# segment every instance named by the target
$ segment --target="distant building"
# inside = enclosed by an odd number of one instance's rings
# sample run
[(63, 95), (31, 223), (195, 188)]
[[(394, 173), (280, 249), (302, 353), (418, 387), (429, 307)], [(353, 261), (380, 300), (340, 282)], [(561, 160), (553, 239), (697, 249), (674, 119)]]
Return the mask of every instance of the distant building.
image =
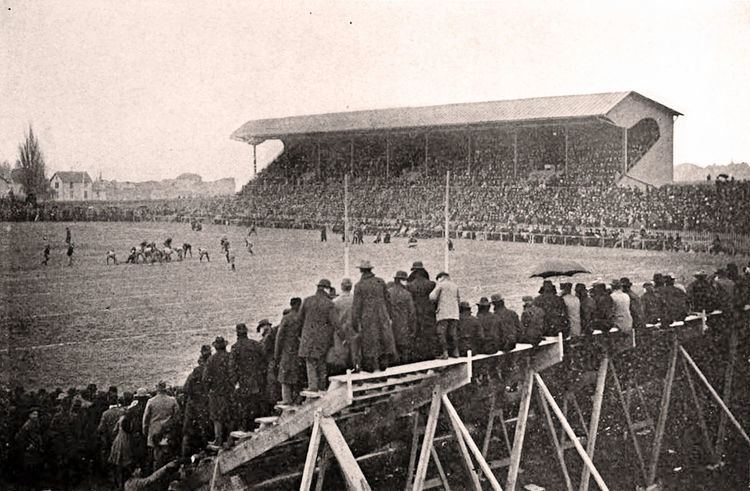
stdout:
[(95, 199), (93, 192), (93, 182), (87, 172), (67, 171), (61, 171), (54, 173), (50, 180), (53, 198), (58, 201), (83, 201)]
[[(15, 197), (22, 199), (26, 197), (25, 189), (22, 183), (23, 183), (24, 170), (21, 168), (14, 168), (6, 178), (10, 185), (10, 190)], [(2, 194), (5, 196), (10, 192), (7, 192)]]

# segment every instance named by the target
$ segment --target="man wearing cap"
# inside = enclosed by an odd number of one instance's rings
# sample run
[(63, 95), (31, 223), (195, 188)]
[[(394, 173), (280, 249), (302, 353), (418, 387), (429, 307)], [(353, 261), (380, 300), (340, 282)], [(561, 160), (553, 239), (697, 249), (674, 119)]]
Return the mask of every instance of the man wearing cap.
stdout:
[(630, 297), (630, 311), (633, 322), (633, 327), (637, 329), (641, 328), (645, 326), (643, 305), (639, 296), (632, 291), (632, 283), (629, 278), (623, 276), (620, 280), (622, 291)]
[[(239, 411), (238, 420), (240, 431), (249, 431), (253, 429), (255, 417), (259, 417), (259, 407), (265, 380), (266, 362), (262, 344), (258, 341), (249, 339), (247, 335), (249, 330), (243, 322), (236, 325), (237, 341), (230, 349), (230, 369), (233, 379), (236, 384), (235, 397)], [(272, 326), (268, 319), (263, 319), (258, 324), (258, 330)]]
[(470, 303), (462, 300), (459, 304), (459, 324), (458, 328), (459, 336), (459, 350), (461, 355), (465, 356), (470, 349), (473, 354), (480, 354), (483, 346), (483, 336), (482, 327), (477, 318), (472, 315)]
[(203, 447), (210, 437), (208, 405), (208, 396), (206, 388), (203, 384), (203, 376), (207, 360), (211, 355), (211, 347), (207, 345), (202, 345), (197, 363), (183, 385), (183, 389), (186, 399), (183, 421), (183, 436), (181, 453), (183, 458), (188, 458), (198, 449)]
[(624, 333), (628, 333), (632, 332), (633, 324), (633, 320), (630, 311), (630, 298), (626, 293), (622, 291), (622, 287), (620, 281), (616, 279), (611, 282), (611, 287), (612, 291), (610, 295), (613, 305), (613, 327), (615, 327)]
[(408, 278), (406, 271), (397, 271), (394, 277), (394, 281), (388, 288), (388, 293), (392, 308), (392, 327), (400, 364), (410, 363), (414, 357), (412, 353), (415, 339), (416, 319), (416, 313), (412, 296), (406, 288), (405, 283)]
[(525, 296), (522, 298), (524, 309), (521, 316), (522, 332), (519, 341), (525, 343), (536, 345), (540, 343), (543, 338), (544, 330), (544, 311), (540, 308), (534, 305), (534, 298), (530, 296)]
[(644, 322), (648, 324), (658, 324), (664, 312), (664, 303), (662, 297), (655, 290), (653, 283), (649, 282), (643, 283), (644, 292), (641, 297), (641, 301), (643, 308)]
[(436, 319), (437, 323), (436, 328), (441, 351), (439, 359), (448, 359), (450, 349), (450, 356), (455, 357), (459, 357), (457, 330), (459, 315), (459, 311), (458, 307), (460, 300), (459, 291), (457, 286), (451, 279), (447, 272), (442, 272), (437, 275), (437, 284), (434, 290), (430, 294), (430, 299), (436, 306)]
[(707, 273), (702, 270), (694, 274), (695, 280), (690, 283), (687, 288), (687, 293), (691, 311), (698, 312), (704, 311), (708, 313), (716, 309), (718, 304), (716, 290), (713, 284), (708, 280)]
[(432, 358), (437, 345), (435, 326), (436, 322), (435, 307), (428, 297), (435, 287), (435, 283), (430, 280), (429, 274), (421, 261), (415, 261), (412, 266), (406, 287), (411, 294), (415, 307), (417, 325), (415, 335), (415, 344), (413, 356), (413, 361), (427, 360)]
[(500, 350), (501, 338), (501, 332), (497, 320), (490, 311), (491, 305), (490, 300), (486, 297), (481, 297), (477, 304), (477, 313), (476, 317), (480, 325), (483, 341), (479, 351), (476, 353), (484, 353), (493, 354)]
[(333, 300), (338, 318), (338, 322), (344, 338), (339, 340), (347, 342), (345, 348), (348, 352), (348, 355), (350, 368), (358, 369), (361, 363), (360, 340), (359, 333), (354, 329), (352, 319), (352, 312), (353, 298), (352, 291), (353, 285), (351, 279), (345, 278), (340, 282), (341, 294)]
[(570, 335), (574, 337), (582, 335), (581, 312), (581, 306), (579, 298), (572, 293), (572, 283), (568, 282), (560, 283), (561, 293), (561, 297), (565, 304), (567, 316), (570, 327)]
[(214, 354), (210, 356), (206, 363), (206, 367), (203, 376), (203, 382), (208, 394), (209, 416), (213, 424), (214, 436), (213, 445), (221, 445), (224, 439), (224, 433), (227, 425), (231, 420), (231, 398), (234, 387), (232, 373), (230, 367), (230, 356), (226, 349), (227, 344), (224, 338), (219, 335), (212, 344), (215, 350)]
[(394, 337), (391, 325), (392, 314), (391, 305), (386, 285), (383, 280), (372, 273), (373, 266), (370, 262), (365, 260), (360, 263), (358, 267), (361, 273), (361, 277), (354, 288), (352, 310), (352, 320), (354, 328), (360, 335), (360, 344), (362, 355), (362, 367), (364, 371), (373, 372), (387, 368), (391, 360), (396, 359), (397, 355)]
[(491, 295), (490, 299), (494, 309), (493, 316), (497, 321), (500, 331), (501, 336), (499, 349), (503, 351), (510, 351), (515, 348), (521, 328), (519, 317), (513, 310), (507, 308), (501, 295), (496, 293)]
[(329, 296), (329, 291), (331, 284), (328, 279), (321, 279), (317, 285), (316, 293), (304, 299), (300, 310), (301, 334), (298, 355), (305, 360), (308, 383), (307, 392), (326, 391), (327, 378), (326, 355), (333, 342), (333, 334), (338, 328), (335, 306)]
[(166, 433), (165, 426), (169, 425), (173, 426), (177, 424), (177, 420), (179, 408), (176, 399), (166, 393), (166, 384), (163, 380), (156, 385), (157, 392), (146, 404), (142, 422), (142, 433), (147, 436), (147, 445), (151, 454), (154, 469), (160, 467), (169, 460), (167, 453), (168, 445), (165, 439), (169, 438), (169, 436), (157, 439), (155, 435), (162, 435)]
[(299, 345), (302, 326), (300, 320), (299, 313), (302, 303), (300, 298), (295, 297), (290, 300), (290, 310), (282, 319), (275, 338), (274, 358), (277, 371), (277, 380), (281, 387), (281, 403), (287, 405), (292, 404), (298, 393), (303, 379), (301, 363), (299, 355)]

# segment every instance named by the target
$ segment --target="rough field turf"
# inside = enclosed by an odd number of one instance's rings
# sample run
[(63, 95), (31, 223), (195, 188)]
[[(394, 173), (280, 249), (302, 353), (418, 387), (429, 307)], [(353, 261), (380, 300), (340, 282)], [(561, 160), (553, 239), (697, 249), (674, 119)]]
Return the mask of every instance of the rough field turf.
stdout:
[[(318, 232), (262, 229), (252, 239), (256, 256), (250, 256), (244, 249), (245, 228), (208, 226), (201, 232), (192, 232), (186, 224), (160, 223), (2, 223), (0, 242), (2, 272), (0, 338), (0, 382), (7, 385), (21, 384), (28, 388), (81, 386), (94, 381), (100, 388), (114, 384), (126, 389), (153, 385), (159, 378), (180, 385), (196, 360), (199, 347), (222, 335), (233, 343), (235, 322), (246, 322), (252, 330), (258, 320), (268, 316), (275, 324), (291, 296), (308, 296), (319, 278), (328, 277), (337, 285), (343, 274), (342, 244), (338, 235), (330, 234), (328, 243), (320, 243)], [(535, 293), (542, 281), (528, 278), (528, 271), (539, 261), (554, 257), (577, 259), (593, 272), (573, 279), (589, 283), (598, 276), (606, 280), (627, 275), (638, 285), (657, 271), (676, 273), (685, 283), (696, 269), (711, 270), (730, 258), (656, 252), (455, 240), (456, 250), (451, 256), (451, 273), (461, 287), (462, 297), (473, 302), (496, 291), (503, 294), (512, 308), (519, 309), (521, 296)], [(724, 468), (707, 471), (684, 377), (678, 376), (658, 474), (668, 489), (746, 489), (748, 449), (730, 428)], [(606, 398), (596, 458), (597, 465), (611, 489), (633, 489), (639, 477), (631, 445), (622, 433), (623, 421), (612, 392)], [(372, 244), (370, 236), (364, 245), (352, 247), (352, 272), (360, 259), (371, 259), (377, 275), (389, 279), (397, 269), (408, 270), (413, 260), (423, 260), (433, 277), (443, 266), (442, 242), (438, 240), (421, 240), (417, 249), (408, 249), (402, 238), (390, 245)], [(535, 424), (524, 453), (522, 483), (536, 483), (550, 489), (565, 489), (545, 428)], [(161, 243), (166, 238), (193, 244), (194, 258), (168, 264), (106, 266), (105, 250), (115, 248), (122, 263), (130, 247), (146, 238)], [(750, 402), (746, 388), (750, 341), (743, 335), (735, 380), (736, 394), (731, 404), (740, 422), (750, 421)], [(687, 347), (712, 382), (720, 387), (723, 365), (721, 342), (707, 340)], [(237, 273), (233, 273), (219, 251), (219, 238), (226, 233), (237, 256)], [(76, 247), (74, 267), (65, 267), (64, 226), (70, 225)], [(47, 235), (53, 245), (51, 264), (42, 267), (42, 236)], [(717, 406), (701, 396), (713, 432), (718, 418)], [(571, 451), (566, 455), (575, 484), (580, 471), (580, 459)], [(658, 383), (648, 395), (651, 414), (655, 414), (659, 401)], [(213, 255), (210, 263), (198, 263), (197, 247), (208, 247)], [(77, 489), (108, 489), (104, 482), (85, 482)], [(390, 489), (394, 483), (373, 477), (375, 489)], [(665, 366), (660, 366), (654, 376), (663, 376)], [(748, 258), (732, 258), (740, 264)]]

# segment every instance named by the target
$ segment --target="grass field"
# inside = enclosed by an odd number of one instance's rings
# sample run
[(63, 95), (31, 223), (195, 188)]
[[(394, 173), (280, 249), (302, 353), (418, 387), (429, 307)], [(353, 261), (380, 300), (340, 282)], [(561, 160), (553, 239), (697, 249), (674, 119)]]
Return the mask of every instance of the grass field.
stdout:
[[(3, 223), (0, 245), (2, 252), (2, 308), (0, 324), (0, 373), (7, 374), (6, 384), (20, 384), (28, 388), (81, 386), (93, 381), (103, 388), (111, 384), (126, 388), (152, 385), (159, 379), (181, 384), (195, 362), (200, 346), (221, 335), (233, 342), (234, 323), (246, 322), (252, 330), (258, 320), (266, 317), (276, 324), (290, 297), (311, 295), (318, 278), (327, 277), (337, 285), (343, 276), (343, 246), (338, 235), (330, 234), (330, 242), (320, 243), (317, 231), (262, 229), (253, 237), (255, 256), (244, 251), (245, 227), (206, 226), (202, 232), (193, 232), (186, 223)], [(638, 285), (657, 271), (672, 272), (687, 282), (695, 269), (713, 269), (728, 258), (689, 254), (458, 240), (451, 256), (450, 272), (461, 288), (462, 298), (472, 302), (498, 291), (513, 309), (519, 309), (522, 295), (535, 294), (541, 280), (528, 278), (529, 271), (537, 262), (554, 257), (577, 259), (593, 272), (574, 279), (588, 283), (598, 277), (608, 280), (628, 275)], [(371, 244), (372, 237), (363, 245), (351, 247), (351, 266), (366, 258), (374, 264), (376, 274), (389, 280), (397, 269), (408, 270), (413, 260), (422, 260), (433, 276), (444, 267), (441, 240), (422, 240), (416, 249), (407, 249), (405, 241), (397, 238), (391, 245)], [(160, 242), (171, 236), (176, 244), (189, 241), (195, 249), (206, 246), (212, 253), (211, 263), (199, 263), (197, 253), (186, 261), (149, 265), (123, 265), (130, 247), (144, 240)], [(237, 255), (237, 272), (232, 272), (219, 250), (220, 236), (227, 235)], [(64, 236), (66, 226), (70, 226), (76, 248), (73, 267), (66, 267)], [(50, 265), (41, 266), (43, 238), (46, 234), (53, 246)], [(122, 264), (106, 266), (105, 251), (114, 247)]]

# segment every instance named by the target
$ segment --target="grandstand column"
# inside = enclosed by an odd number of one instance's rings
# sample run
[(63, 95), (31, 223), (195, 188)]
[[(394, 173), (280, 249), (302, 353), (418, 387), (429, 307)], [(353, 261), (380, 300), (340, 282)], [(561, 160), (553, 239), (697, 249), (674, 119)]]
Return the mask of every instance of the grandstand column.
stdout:
[(518, 130), (514, 128), (513, 135), (513, 173), (514, 179), (517, 178), (517, 174), (518, 152)]
[(628, 156), (627, 152), (628, 142), (627, 128), (622, 128), (622, 174), (623, 176), (627, 173), (628, 169)]
[(390, 159), (390, 137), (388, 134), (386, 137), (386, 179), (390, 178), (389, 177)]
[(354, 140), (352, 137), (350, 140), (350, 168), (349, 173), (353, 175), (354, 157)]

